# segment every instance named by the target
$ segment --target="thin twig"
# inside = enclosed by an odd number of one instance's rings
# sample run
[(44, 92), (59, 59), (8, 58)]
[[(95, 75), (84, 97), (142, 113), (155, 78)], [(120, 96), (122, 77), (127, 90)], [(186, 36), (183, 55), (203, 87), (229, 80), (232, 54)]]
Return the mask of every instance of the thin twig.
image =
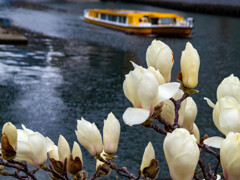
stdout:
[[(39, 169), (36, 169), (32, 171), (29, 170), (26, 162), (24, 161), (8, 160), (10, 161), (4, 160), (1, 156), (0, 159), (0, 165), (1, 165), (12, 168), (16, 169), (16, 172), (15, 170), (14, 174), (9, 173), (5, 171), (3, 171), (2, 175), (7, 176), (11, 176), (15, 177), (19, 179), (23, 179), (28, 178), (28, 179), (37, 180), (37, 179), (34, 175), (34, 173)], [(26, 174), (26, 176), (21, 176), (18, 174), (20, 171)]]
[[(220, 155), (214, 151), (208, 146), (206, 145), (198, 144), (198, 147), (201, 148), (202, 148), (202, 160), (199, 160), (198, 164), (199, 164), (202, 170), (204, 177), (204, 178), (208, 180), (208, 179), (211, 180), (216, 178), (217, 171), (219, 164), (220, 159)], [(213, 175), (210, 164), (208, 164), (209, 169), (208, 171), (206, 167), (205, 156), (205, 152), (207, 152), (213, 155), (217, 158), (218, 162), (215, 168), (215, 171)]]
[(217, 172), (220, 164), (220, 159), (218, 159), (217, 163), (214, 170), (214, 176), (217, 176)]
[(36, 169), (32, 171), (31, 172), (28, 168), (28, 166), (26, 162), (27, 161), (21, 161), (11, 160), (7, 162), (14, 164), (17, 164), (23, 167), (24, 170), (22, 170), (18, 168), (18, 170), (20, 170), (24, 172), (28, 177), (31, 177), (31, 179), (36, 180), (38, 179), (33, 175), (39, 170), (37, 169)]
[(147, 125), (142, 125), (145, 127), (154, 129), (156, 131), (161, 134), (166, 135), (167, 135), (167, 131), (163, 129), (158, 125), (146, 124)]
[(206, 180), (210, 180), (209, 175), (209, 174), (206, 167), (205, 162), (203, 162), (200, 158), (198, 162), (198, 163), (202, 170), (203, 175)]
[(45, 171), (50, 172), (59, 179), (62, 180), (69, 180), (68, 177), (69, 176), (59, 174), (58, 172), (54, 171), (52, 167), (50, 166), (51, 167), (44, 166), (40, 168)]
[(194, 176), (194, 180), (200, 180), (200, 178), (196, 176), (198, 175), (195, 173)]
[(164, 125), (165, 129), (168, 128), (166, 129), (171, 129), (172, 131), (172, 125), (167, 122), (166, 121), (163, 117), (158, 116), (154, 118), (160, 123)]
[(112, 160), (106, 160), (104, 159), (100, 156), (98, 156), (98, 159), (103, 162), (107, 164), (107, 166), (108, 164), (110, 168), (114, 170), (120, 175), (128, 178), (132, 180), (136, 180), (136, 176), (129, 172), (126, 167), (118, 168), (117, 165), (112, 162)]
[(208, 164), (209, 174), (212, 175), (213, 174), (211, 166), (211, 165), (210, 161)]
[(220, 156), (217, 152), (213, 151), (210, 147), (206, 145), (198, 144), (198, 147), (206, 150), (206, 152), (207, 152), (213, 155), (219, 160), (220, 160)]
[(99, 173), (99, 171), (96, 171), (91, 177), (89, 180), (93, 180), (97, 178)]
[(24, 176), (20, 176), (16, 170), (14, 173), (10, 173), (6, 171), (0, 171), (0, 174), (4, 176), (9, 176), (14, 177), (20, 180), (24, 180), (26, 178)]

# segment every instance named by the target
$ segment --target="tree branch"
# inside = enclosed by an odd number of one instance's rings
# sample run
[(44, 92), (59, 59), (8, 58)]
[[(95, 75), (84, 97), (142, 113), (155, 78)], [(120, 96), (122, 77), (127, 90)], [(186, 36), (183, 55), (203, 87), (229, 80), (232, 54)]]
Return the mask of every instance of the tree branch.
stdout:
[(175, 99), (171, 98), (170, 99), (173, 103), (175, 107), (175, 114), (174, 125), (172, 127), (173, 130), (177, 128), (178, 128), (179, 111), (179, 110), (181, 107), (181, 102), (185, 100), (189, 95), (188, 93), (184, 93), (182, 97), (180, 97), (182, 98), (176, 101)]
[[(25, 161), (19, 162), (21, 161), (12, 160), (8, 160), (10, 161), (4, 160), (1, 156), (0, 158), (0, 165), (1, 165), (12, 168), (16, 169), (16, 171), (15, 171), (13, 175), (13, 173), (9, 173), (6, 171), (1, 171), (1, 174), (5, 176), (10, 176), (15, 177), (19, 179), (31, 178), (33, 180), (37, 180), (37, 179), (34, 175), (37, 171), (39, 169), (36, 169), (32, 171), (29, 170), (26, 162)], [(26, 174), (26, 176), (20, 176), (19, 173), (20, 171)]]

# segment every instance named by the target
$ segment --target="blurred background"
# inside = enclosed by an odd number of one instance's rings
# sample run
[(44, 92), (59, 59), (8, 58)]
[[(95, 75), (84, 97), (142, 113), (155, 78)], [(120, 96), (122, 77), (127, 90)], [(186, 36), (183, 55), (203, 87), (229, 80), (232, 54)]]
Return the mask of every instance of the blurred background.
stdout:
[[(28, 44), (23, 45), (5, 44), (0, 44), (0, 126), (9, 121), (21, 129), (21, 124), (50, 138), (57, 144), (58, 138), (60, 134), (64, 136), (72, 148), (73, 142), (77, 140), (75, 133), (77, 122), (82, 117), (91, 122), (95, 122), (102, 133), (103, 120), (107, 118), (108, 113), (113, 112), (121, 124), (121, 130), (120, 141), (116, 161), (119, 167), (125, 166), (136, 175), (139, 168), (144, 150), (149, 141), (153, 143), (161, 169), (158, 177), (161, 179), (170, 177), (162, 146), (164, 136), (156, 133), (152, 130), (139, 126), (128, 127), (122, 122), (122, 115), (126, 108), (132, 106), (123, 93), (122, 84), (126, 74), (133, 69), (130, 60), (146, 68), (145, 52), (147, 48), (154, 39), (160, 40), (167, 44), (173, 51), (175, 60), (172, 72), (172, 81), (176, 81), (176, 77), (180, 70), (180, 58), (187, 42), (191, 42), (198, 51), (201, 60), (198, 89), (200, 93), (192, 95), (198, 106), (198, 115), (196, 121), (202, 137), (205, 133), (210, 136), (217, 135), (223, 136), (215, 127), (212, 121), (212, 110), (202, 98), (207, 97), (216, 102), (216, 89), (222, 79), (232, 74), (240, 78), (240, 53), (239, 49), (240, 39), (239, 35), (240, 23), (236, 9), (220, 13), (218, 8), (214, 11), (210, 12), (206, 6), (201, 10), (182, 8), (168, 9), (166, 4), (187, 3), (190, 8), (201, 1), (161, 1), (157, 3), (152, 1), (134, 1), (130, 2), (118, 1), (100, 1), (96, 0), (86, 1), (48, 1), (44, 0), (14, 1), (0, 0), (0, 15), (1, 27), (10, 31), (16, 31), (28, 38)], [(128, 9), (176, 13), (184, 17), (194, 17), (194, 29), (189, 37), (169, 37), (133, 35), (83, 22), (83, 10), (90, 8), (105, 8)], [(83, 156), (84, 170), (88, 171), (90, 177), (95, 171), (95, 159), (89, 155), (85, 148), (81, 146)], [(211, 8), (214, 4), (228, 7), (238, 7), (238, 1), (217, 1), (212, 1)], [(47, 174), (38, 172), (36, 176), (40, 179), (47, 179)], [(101, 179), (112, 179), (116, 175), (113, 171), (111, 177)], [(215, 158), (209, 157), (213, 164)]]

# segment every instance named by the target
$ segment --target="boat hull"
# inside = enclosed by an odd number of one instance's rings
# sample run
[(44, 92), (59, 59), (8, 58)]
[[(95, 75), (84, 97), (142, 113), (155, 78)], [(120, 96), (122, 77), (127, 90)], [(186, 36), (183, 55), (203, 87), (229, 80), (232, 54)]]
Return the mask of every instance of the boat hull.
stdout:
[(191, 32), (192, 28), (190, 27), (186, 27), (170, 26), (146, 27), (127, 26), (123, 26), (107, 23), (98, 21), (84, 17), (86, 18), (84, 18), (85, 22), (86, 22), (102, 26), (114, 29), (123, 31), (127, 33), (140, 34), (153, 34), (172, 35), (189, 35)]

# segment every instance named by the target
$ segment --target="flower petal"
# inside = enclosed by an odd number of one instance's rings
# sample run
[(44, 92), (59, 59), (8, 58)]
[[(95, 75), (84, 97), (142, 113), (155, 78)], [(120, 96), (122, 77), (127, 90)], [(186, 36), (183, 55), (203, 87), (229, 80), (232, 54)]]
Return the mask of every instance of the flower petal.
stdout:
[(167, 83), (163, 84), (158, 87), (158, 99), (157, 104), (159, 104), (159, 103), (164, 101), (167, 100), (172, 97), (178, 92), (180, 84), (176, 82), (171, 82), (173, 83)]
[(34, 132), (32, 130), (25, 127), (26, 126), (22, 124), (21, 127), (22, 125), (23, 130), (29, 134), (32, 134)]
[(230, 132), (235, 132), (240, 133), (240, 113), (238, 108), (234, 107), (233, 108), (224, 110), (220, 113), (219, 119), (219, 123), (221, 131), (224, 135), (226, 135)]
[(143, 109), (139, 108), (134, 108), (131, 107), (127, 108), (123, 115), (123, 119), (125, 123), (126, 124), (130, 126), (143, 123), (145, 121), (146, 121), (150, 114), (150, 111), (148, 110)]
[(142, 67), (138, 65), (132, 61), (130, 61), (132, 64), (134, 68), (140, 67)]
[(33, 165), (32, 160), (31, 160), (34, 156), (33, 152), (32, 151), (31, 147), (29, 143), (24, 141), (18, 141), (18, 145), (17, 152), (15, 160), (22, 161), (26, 161), (28, 164)]
[(59, 160), (62, 162), (64, 162), (66, 158), (69, 159), (70, 155), (70, 148), (68, 143), (65, 138), (61, 135), (59, 137), (58, 144), (58, 148)]
[(212, 147), (216, 148), (220, 148), (222, 143), (224, 139), (224, 138), (217, 136), (213, 136), (215, 137), (211, 137), (204, 140), (204, 144), (205, 144)]
[(47, 152), (48, 152), (52, 151), (55, 147), (55, 145), (51, 139), (47, 137), (44, 139), (46, 139), (47, 147)]
[(215, 107), (215, 105), (209, 98), (205, 97), (204, 96), (204, 100), (206, 100), (208, 105), (213, 108)]
[(45, 137), (41, 134), (37, 132), (35, 132), (29, 135), (29, 143), (31, 147), (32, 151), (34, 155), (33, 159), (32, 159), (36, 165), (41, 165), (45, 163), (47, 159), (47, 143)]

